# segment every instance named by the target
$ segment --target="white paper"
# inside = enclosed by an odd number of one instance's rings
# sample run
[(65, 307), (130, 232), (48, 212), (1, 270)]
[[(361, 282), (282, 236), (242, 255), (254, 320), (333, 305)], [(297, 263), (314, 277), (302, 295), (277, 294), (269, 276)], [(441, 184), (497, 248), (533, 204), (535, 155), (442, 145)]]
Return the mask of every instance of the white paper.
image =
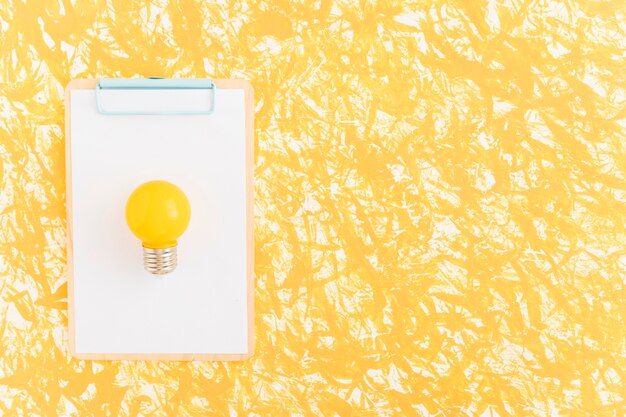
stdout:
[(127, 90), (125, 93), (115, 89), (111, 90), (102, 89), (99, 94), (101, 108), (103, 112), (144, 113), (167, 113), (206, 112), (211, 108), (212, 103), (210, 90), (206, 89), (159, 89), (143, 89)]
[[(118, 116), (102, 115), (97, 112), (95, 90), (71, 90), (71, 144), (74, 270), (75, 343), (76, 353), (248, 353), (246, 251), (245, 114), (243, 90), (217, 89), (215, 113), (211, 115)], [(125, 221), (125, 205), (130, 194), (139, 184), (156, 179), (167, 180), (179, 186), (188, 196), (192, 211), (190, 225), (178, 244), (179, 266), (173, 273), (160, 279), (143, 270), (141, 242), (129, 231)], [(135, 92), (119, 90), (108, 94), (117, 101), (132, 96)], [(164, 99), (172, 103), (185, 101), (184, 90), (182, 96), (171, 90)]]

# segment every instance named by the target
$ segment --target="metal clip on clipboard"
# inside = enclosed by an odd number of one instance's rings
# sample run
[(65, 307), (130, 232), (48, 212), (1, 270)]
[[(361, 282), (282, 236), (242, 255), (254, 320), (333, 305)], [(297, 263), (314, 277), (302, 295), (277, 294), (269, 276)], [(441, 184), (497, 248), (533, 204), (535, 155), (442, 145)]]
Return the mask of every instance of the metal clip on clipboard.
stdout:
[[(96, 87), (96, 103), (98, 112), (104, 115), (207, 115), (213, 113), (215, 106), (215, 95), (216, 85), (211, 79), (205, 78), (188, 79), (144, 78), (101, 78)], [(124, 94), (120, 95), (116, 92), (133, 90), (133, 95)]]

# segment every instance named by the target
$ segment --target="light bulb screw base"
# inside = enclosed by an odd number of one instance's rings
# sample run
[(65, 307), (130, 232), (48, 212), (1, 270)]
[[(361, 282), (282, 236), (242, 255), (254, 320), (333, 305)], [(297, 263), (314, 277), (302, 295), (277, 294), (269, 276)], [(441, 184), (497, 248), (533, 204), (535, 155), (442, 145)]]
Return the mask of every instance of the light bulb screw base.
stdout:
[(150, 248), (143, 246), (143, 258), (145, 270), (151, 274), (159, 276), (168, 274), (175, 270), (177, 263), (177, 246), (174, 246), (166, 248)]

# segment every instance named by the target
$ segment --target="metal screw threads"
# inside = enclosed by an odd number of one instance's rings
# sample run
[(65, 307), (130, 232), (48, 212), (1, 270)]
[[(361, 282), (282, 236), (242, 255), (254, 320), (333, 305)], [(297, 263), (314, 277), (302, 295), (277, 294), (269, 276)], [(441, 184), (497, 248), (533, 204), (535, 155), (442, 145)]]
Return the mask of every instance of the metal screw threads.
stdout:
[(154, 275), (161, 276), (170, 273), (175, 270), (177, 263), (177, 246), (158, 249), (148, 248), (144, 246), (143, 249), (143, 257), (145, 270)]

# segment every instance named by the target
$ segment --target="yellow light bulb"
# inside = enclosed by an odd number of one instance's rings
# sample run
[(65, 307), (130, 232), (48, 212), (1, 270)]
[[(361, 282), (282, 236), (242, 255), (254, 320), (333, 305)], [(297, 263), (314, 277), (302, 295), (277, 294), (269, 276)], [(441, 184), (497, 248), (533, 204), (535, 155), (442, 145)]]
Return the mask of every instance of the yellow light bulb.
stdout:
[(144, 261), (144, 268), (149, 272), (156, 275), (163, 275), (171, 272), (177, 267), (177, 240), (184, 232), (189, 224), (191, 212), (189, 202), (183, 191), (174, 184), (164, 181), (151, 181), (141, 185), (133, 191), (128, 200), (126, 207), (126, 218), (128, 226), (134, 235), (142, 241)]

